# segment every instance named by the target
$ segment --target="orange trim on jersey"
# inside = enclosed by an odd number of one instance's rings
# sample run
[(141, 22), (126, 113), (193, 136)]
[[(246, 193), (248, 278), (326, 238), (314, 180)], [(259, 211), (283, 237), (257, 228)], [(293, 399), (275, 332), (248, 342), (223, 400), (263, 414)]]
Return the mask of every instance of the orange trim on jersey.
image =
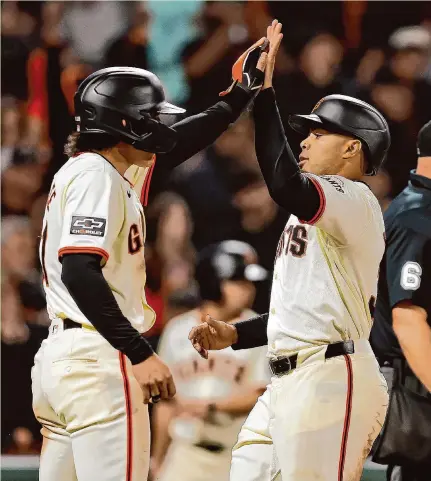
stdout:
[(322, 216), (325, 210), (326, 206), (326, 199), (324, 191), (320, 183), (312, 177), (308, 176), (308, 178), (312, 181), (316, 188), (318, 192), (320, 201), (319, 209), (318, 210), (314, 217), (309, 221), (300, 220), (301, 223), (306, 224), (312, 225), (318, 222)]
[(143, 206), (146, 206), (148, 202), (149, 189), (152, 176), (155, 165), (156, 160), (156, 156), (154, 154), (154, 159), (153, 163), (149, 169), (144, 182), (143, 187), (141, 191), (140, 201)]
[(96, 247), (88, 247), (82, 246), (84, 247), (74, 246), (68, 246), (60, 249), (59, 249), (58, 253), (58, 257), (59, 259), (65, 254), (87, 253), (92, 254), (98, 254), (102, 256), (105, 260), (106, 263), (109, 259), (109, 255), (104, 249)]
[(120, 352), (119, 355), (121, 373), (123, 378), (124, 389), (125, 399), (126, 415), (127, 429), (127, 449), (126, 476), (125, 481), (132, 481), (133, 438), (133, 427), (131, 413), (131, 400), (129, 379), (128, 378), (126, 364), (126, 358), (124, 354)]
[(353, 380), (353, 376), (351, 359), (349, 355), (342, 355), (345, 359), (347, 370), (347, 387), (346, 406), (344, 422), (340, 452), (339, 464), (338, 471), (338, 481), (343, 481), (344, 477), (344, 470), (348, 437), (351, 416), (352, 404)]

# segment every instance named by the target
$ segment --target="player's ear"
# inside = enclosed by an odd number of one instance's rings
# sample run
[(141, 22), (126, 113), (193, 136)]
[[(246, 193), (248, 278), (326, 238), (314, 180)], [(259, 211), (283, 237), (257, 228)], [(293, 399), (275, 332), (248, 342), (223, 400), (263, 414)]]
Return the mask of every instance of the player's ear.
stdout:
[(346, 142), (344, 151), (343, 158), (348, 159), (352, 158), (361, 153), (362, 149), (362, 144), (360, 140), (356, 139), (351, 139)]

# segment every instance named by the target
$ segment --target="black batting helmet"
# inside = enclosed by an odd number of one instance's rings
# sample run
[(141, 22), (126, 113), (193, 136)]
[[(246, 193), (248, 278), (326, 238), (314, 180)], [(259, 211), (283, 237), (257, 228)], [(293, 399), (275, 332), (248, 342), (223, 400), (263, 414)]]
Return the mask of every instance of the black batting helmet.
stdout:
[(372, 106), (367, 103), (352, 97), (334, 94), (323, 98), (318, 102), (309, 115), (290, 115), (288, 124), (295, 130), (307, 136), (311, 128), (321, 128), (333, 132), (350, 135), (361, 140), (368, 163), (367, 175), (375, 175), (384, 161), (390, 146), (390, 136), (388, 124), (382, 114)]
[(200, 296), (202, 300), (220, 301), (222, 299), (221, 284), (223, 280), (247, 280), (253, 282), (261, 281), (267, 278), (267, 271), (262, 267), (255, 263), (257, 256), (255, 250), (248, 244), (240, 241), (232, 240), (228, 240), (220, 243), (211, 245), (203, 249), (198, 256), (195, 274), (196, 280), (199, 286)]
[(176, 143), (176, 132), (158, 119), (160, 114), (180, 114), (186, 110), (166, 102), (163, 88), (157, 76), (143, 69), (128, 67), (112, 67), (99, 70), (88, 76), (79, 86), (74, 98), (77, 131), (88, 133), (107, 133), (133, 146), (138, 149), (153, 153), (165, 153), (173, 149)]

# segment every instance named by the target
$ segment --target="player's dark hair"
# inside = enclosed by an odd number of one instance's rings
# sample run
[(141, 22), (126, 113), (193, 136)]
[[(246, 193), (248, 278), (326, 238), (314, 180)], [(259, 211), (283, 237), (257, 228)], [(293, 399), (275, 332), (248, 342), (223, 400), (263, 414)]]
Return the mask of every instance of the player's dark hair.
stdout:
[(119, 140), (106, 133), (84, 133), (74, 132), (68, 136), (67, 141), (64, 147), (64, 152), (68, 157), (72, 157), (81, 152), (96, 150), (102, 150), (111, 148), (118, 144)]

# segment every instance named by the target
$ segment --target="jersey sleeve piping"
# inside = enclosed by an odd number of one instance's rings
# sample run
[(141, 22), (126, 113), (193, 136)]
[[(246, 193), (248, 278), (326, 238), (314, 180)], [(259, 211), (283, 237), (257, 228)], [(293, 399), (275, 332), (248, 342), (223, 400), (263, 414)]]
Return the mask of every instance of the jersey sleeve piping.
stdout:
[(322, 216), (325, 210), (326, 206), (326, 199), (323, 188), (322, 187), (319, 182), (309, 175), (308, 178), (312, 181), (315, 186), (317, 190), (319, 195), (320, 203), (319, 207), (315, 215), (312, 219), (308, 221), (301, 220), (299, 221), (303, 224), (313, 225), (319, 221), (319, 220)]
[(98, 247), (72, 246), (68, 246), (61, 248), (58, 252), (59, 261), (64, 254), (84, 254), (82, 253), (91, 254), (97, 254), (101, 256), (107, 262), (109, 258), (109, 254), (103, 249)]

